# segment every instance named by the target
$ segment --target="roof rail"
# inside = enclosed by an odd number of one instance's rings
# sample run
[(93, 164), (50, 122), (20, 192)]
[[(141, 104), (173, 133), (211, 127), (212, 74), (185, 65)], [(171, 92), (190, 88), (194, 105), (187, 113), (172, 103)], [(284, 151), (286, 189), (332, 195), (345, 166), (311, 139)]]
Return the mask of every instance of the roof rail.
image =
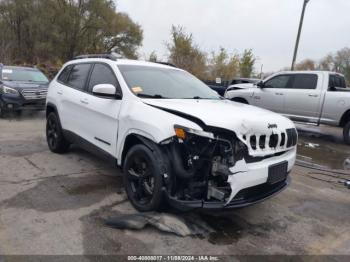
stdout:
[(177, 66), (171, 63), (165, 62), (160, 62), (156, 61), (155, 63), (169, 66), (176, 68), (177, 68)]
[(112, 54), (88, 54), (84, 55), (81, 55), (74, 57), (74, 60), (78, 59), (95, 58), (100, 58), (109, 59), (115, 61), (117, 61), (117, 57)]

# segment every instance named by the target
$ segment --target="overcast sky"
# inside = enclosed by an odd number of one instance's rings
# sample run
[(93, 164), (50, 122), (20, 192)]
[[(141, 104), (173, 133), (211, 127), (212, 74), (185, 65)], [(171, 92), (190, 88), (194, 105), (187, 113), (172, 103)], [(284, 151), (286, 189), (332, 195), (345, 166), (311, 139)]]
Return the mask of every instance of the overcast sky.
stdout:
[[(262, 63), (266, 72), (280, 69), (291, 64), (292, 57), (303, 0), (117, 0), (117, 10), (128, 13), (132, 19), (141, 25), (144, 31), (144, 41), (139, 53), (147, 55), (155, 50), (160, 58), (165, 58), (166, 53), (165, 42), (169, 41), (171, 25), (183, 25), (187, 31), (193, 34), (195, 42), (205, 51), (218, 50), (220, 46), (232, 51), (242, 52), (246, 48), (252, 48), (255, 54), (259, 59), (255, 69), (259, 70)], [(318, 59), (329, 53), (350, 45), (350, 0), (311, 0), (307, 7), (297, 61), (307, 58)]]

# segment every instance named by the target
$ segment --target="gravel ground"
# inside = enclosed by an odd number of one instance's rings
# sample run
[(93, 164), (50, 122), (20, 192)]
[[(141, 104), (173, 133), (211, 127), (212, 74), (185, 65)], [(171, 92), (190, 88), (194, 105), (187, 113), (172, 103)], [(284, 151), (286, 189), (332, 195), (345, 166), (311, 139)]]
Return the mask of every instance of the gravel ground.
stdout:
[[(188, 254), (196, 255), (285, 254), (350, 254), (350, 191), (341, 185), (333, 183), (337, 178), (326, 176), (313, 169), (297, 166), (293, 169), (291, 186), (274, 198), (250, 207), (224, 213), (200, 213), (174, 214), (180, 218), (185, 218), (189, 221), (200, 221), (215, 230), (195, 236), (180, 237), (170, 233), (162, 233), (151, 226), (139, 231), (113, 229), (104, 225), (104, 219), (123, 214), (136, 212), (127, 200), (123, 188), (120, 171), (109, 161), (97, 157), (78, 148), (74, 148), (66, 155), (57, 155), (49, 152), (46, 144), (44, 131), (45, 121), (43, 112), (0, 120), (0, 254), (12, 255), (47, 254), (61, 255), (116, 254)], [(325, 127), (315, 128), (298, 126), (301, 131), (299, 146), (303, 159), (330, 168), (342, 169), (342, 177), (349, 177), (349, 173), (342, 165), (350, 153), (350, 149), (341, 144), (339, 129)], [(337, 161), (328, 161), (332, 155)], [(329, 156), (323, 157), (326, 150)], [(327, 174), (338, 174), (332, 171)]]

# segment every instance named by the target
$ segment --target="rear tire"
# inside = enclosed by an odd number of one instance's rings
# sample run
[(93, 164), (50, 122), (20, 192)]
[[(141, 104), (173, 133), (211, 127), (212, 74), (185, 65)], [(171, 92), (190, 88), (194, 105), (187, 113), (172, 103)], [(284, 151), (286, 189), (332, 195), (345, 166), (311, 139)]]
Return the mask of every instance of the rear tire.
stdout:
[(125, 162), (123, 167), (124, 185), (129, 199), (132, 204), (137, 210), (142, 212), (155, 211), (161, 209), (162, 205), (162, 194), (163, 180), (159, 165), (155, 155), (149, 148), (142, 144), (139, 144), (132, 147), (128, 152), (125, 158)]
[(346, 144), (350, 145), (350, 121), (348, 121), (345, 125), (343, 129), (343, 139)]
[(64, 138), (63, 133), (57, 114), (53, 112), (48, 115), (47, 119), (46, 128), (46, 132), (47, 142), (50, 150), (55, 153), (61, 154), (67, 152), (69, 149), (70, 143)]
[(0, 106), (0, 118), (4, 118), (5, 114), (5, 112), (1, 105)]

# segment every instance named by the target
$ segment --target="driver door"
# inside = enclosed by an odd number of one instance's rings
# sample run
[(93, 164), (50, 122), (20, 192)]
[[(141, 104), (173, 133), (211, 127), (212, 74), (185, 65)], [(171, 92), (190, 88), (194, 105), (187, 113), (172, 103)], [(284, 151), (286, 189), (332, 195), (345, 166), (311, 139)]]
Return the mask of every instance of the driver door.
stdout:
[(87, 91), (84, 95), (84, 102), (82, 105), (82, 113), (80, 117), (84, 119), (82, 128), (86, 133), (85, 139), (112, 155), (116, 155), (118, 124), (118, 118), (122, 103), (121, 99), (103, 97), (93, 94), (92, 90), (95, 85), (102, 84), (110, 84), (116, 87), (117, 91), (121, 94), (121, 90), (116, 76), (112, 68), (108, 64), (102, 63), (95, 63), (92, 68), (90, 77), (87, 86)]
[(258, 89), (257, 92), (254, 92), (253, 99), (255, 105), (264, 108), (278, 113), (282, 113), (284, 109), (285, 99), (285, 95), (284, 90), (291, 84), (292, 76), (287, 74), (285, 75), (279, 75), (272, 78), (268, 80), (264, 83), (264, 87)]

